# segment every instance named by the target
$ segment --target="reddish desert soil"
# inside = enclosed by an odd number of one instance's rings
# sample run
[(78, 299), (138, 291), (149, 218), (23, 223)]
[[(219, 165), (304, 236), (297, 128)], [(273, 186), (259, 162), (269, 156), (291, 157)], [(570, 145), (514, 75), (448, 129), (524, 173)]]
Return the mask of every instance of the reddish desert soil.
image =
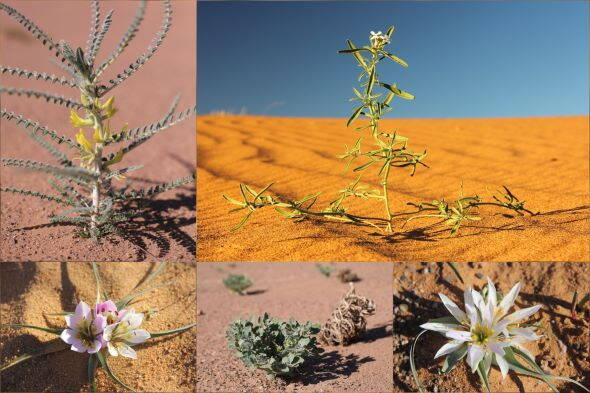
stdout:
[[(376, 314), (367, 318), (367, 331), (359, 341), (347, 346), (330, 347), (324, 345), (325, 352), (306, 366), (306, 376), (289, 382), (280, 379), (268, 380), (261, 370), (250, 371), (228, 348), (225, 333), (228, 325), (238, 318), (261, 315), (266, 312), (273, 316), (285, 319), (292, 317), (301, 322), (310, 321), (323, 324), (348, 290), (348, 284), (342, 283), (335, 277), (324, 277), (313, 264), (279, 264), (261, 263), (232, 265), (225, 264), (197, 263), (198, 312), (197, 359), (197, 392), (267, 392), (290, 391), (329, 392), (390, 392), (392, 384), (391, 331), (391, 266), (387, 264), (334, 264), (339, 269), (349, 268), (362, 279), (355, 286), (358, 294), (374, 300), (376, 304)], [(249, 290), (253, 294), (241, 296), (230, 291), (223, 286), (222, 281), (229, 273), (244, 274), (251, 278), (253, 285)]]
[[(590, 263), (536, 263), (484, 263), (456, 264), (466, 284), (481, 289), (486, 283), (486, 275), (493, 280), (499, 290), (505, 293), (519, 280), (523, 286), (516, 302), (517, 308), (524, 308), (538, 304), (542, 304), (542, 311), (530, 319), (540, 322), (543, 338), (539, 341), (526, 344), (540, 366), (551, 374), (572, 378), (590, 387), (590, 308), (588, 302), (575, 320), (571, 318), (570, 307), (574, 291), (578, 289), (581, 298), (589, 288)], [(411, 344), (420, 330), (419, 325), (430, 319), (449, 315), (439, 298), (437, 293), (445, 293), (463, 309), (463, 286), (446, 264), (395, 263), (394, 268), (394, 392), (413, 391), (417, 389), (410, 371), (409, 356)], [(445, 359), (433, 360), (434, 354), (445, 342), (444, 337), (434, 332), (430, 332), (422, 336), (416, 348), (416, 365), (420, 379), (427, 391), (450, 392), (484, 391), (476, 374), (472, 374), (468, 366), (463, 362), (452, 372), (442, 376), (437, 375)], [(550, 388), (542, 381), (510, 372), (503, 382), (498, 368), (492, 368), (489, 379), (492, 392), (551, 392)], [(581, 392), (580, 388), (572, 384), (555, 382), (561, 392)]]
[[(2, 193), (0, 207), (1, 214), (0, 259), (4, 261), (84, 260), (125, 261), (164, 259), (178, 261), (195, 260), (195, 193), (193, 184), (158, 195), (145, 215), (121, 228), (126, 235), (107, 238), (100, 245), (73, 236), (73, 226), (48, 225), (50, 214), (64, 210), (54, 203), (14, 194)], [(113, 119), (112, 126), (116, 129), (127, 123), (132, 128), (159, 121), (178, 92), (182, 94), (178, 109), (183, 110), (194, 105), (196, 98), (195, 87), (196, 69), (195, 2), (175, 1), (173, 5), (173, 25), (164, 43), (148, 63), (113, 91), (119, 111)], [(134, 189), (151, 186), (194, 173), (195, 159), (194, 121), (188, 120), (157, 135), (144, 145), (130, 152), (116, 168), (144, 164), (143, 168), (128, 175)], [(65, 39), (75, 47), (85, 47), (90, 19), (90, 9), (88, 1), (20, 1), (8, 0), (7, 4), (28, 16), (56, 40)], [(53, 55), (17, 23), (2, 12), (0, 32), (2, 64), (63, 75), (63, 71), (49, 61)], [(72, 138), (77, 131), (68, 123), (69, 109), (40, 100), (2, 95), (1, 107), (38, 121), (61, 134)], [(128, 48), (105, 73), (105, 80), (119, 73), (145, 51), (161, 25), (163, 8), (161, 2), (149, 2), (144, 20), (137, 35)], [(55, 159), (12, 122), (2, 120), (0, 136), (0, 156), (34, 160), (55, 164)], [(119, 1), (102, 3), (102, 16), (114, 8), (113, 22), (97, 58), (101, 62), (108, 56), (126, 30), (135, 13), (138, 1)], [(3, 167), (0, 172), (2, 186), (29, 189), (54, 194), (44, 175)], [(2, 75), (0, 85), (22, 87), (52, 92), (79, 99), (76, 89), (55, 86), (49, 83)]]
[[(44, 314), (66, 310), (73, 310), (80, 299), (92, 305), (96, 295), (93, 274), (89, 263), (19, 263), (1, 264), (0, 311), (1, 323), (25, 322), (40, 326), (64, 326), (63, 317), (52, 317)], [(195, 390), (195, 353), (196, 327), (182, 334), (155, 339), (137, 348), (138, 360), (110, 357), (109, 363), (119, 377), (140, 392), (187, 392)], [(2, 372), (0, 391), (31, 392), (86, 392), (90, 390), (87, 380), (88, 355), (67, 350), (39, 357), (19, 364)], [(163, 282), (174, 280), (171, 285), (155, 290), (152, 295), (141, 296), (133, 306), (137, 312), (149, 307), (158, 309), (159, 313), (143, 324), (148, 331), (169, 330), (195, 321), (195, 263), (169, 263), (166, 270), (157, 280)], [(153, 269), (153, 264), (143, 263), (100, 263), (99, 268), (105, 288), (113, 299), (119, 299), (131, 291), (135, 285)], [(54, 339), (55, 335), (30, 329), (2, 329), (0, 333), (0, 364), (11, 360), (23, 352), (35, 349), (39, 344)], [(110, 380), (101, 368), (97, 370), (97, 390), (104, 392), (122, 391), (120, 387)]]
[[(337, 193), (356, 178), (356, 173), (344, 172), (344, 162), (336, 158), (344, 149), (345, 144), (352, 145), (359, 134), (345, 127), (345, 119), (283, 118), (244, 116), (199, 116), (197, 121), (198, 149), (198, 259), (210, 261), (248, 260), (403, 261), (586, 261), (590, 260), (588, 236), (590, 232), (589, 163), (589, 117), (478, 119), (387, 120), (382, 122), (384, 131), (393, 129), (410, 139), (410, 148), (416, 151), (428, 150), (427, 163), (430, 169), (420, 167), (414, 177), (410, 177), (408, 168), (394, 168), (390, 190), (392, 212), (408, 211), (407, 202), (428, 202), (435, 198), (454, 199), (460, 197), (460, 186), (463, 181), (465, 195), (477, 194), (488, 199), (494, 190), (505, 184), (534, 211), (542, 211), (537, 217), (506, 217), (506, 211), (487, 207), (481, 209), (482, 221), (469, 223), (455, 238), (449, 238), (448, 228), (431, 220), (413, 220), (402, 229), (404, 219), (394, 220), (395, 235), (387, 237), (379, 236), (374, 229), (324, 220), (310, 220), (298, 223), (285, 219), (272, 209), (257, 211), (242, 230), (230, 233), (229, 229), (240, 221), (242, 213), (227, 214), (233, 207), (222, 198), (222, 193), (241, 200), (238, 186), (241, 181), (258, 189), (272, 182), (276, 182), (272, 189), (282, 198), (297, 199), (315, 192), (323, 192), (314, 207), (321, 210), (331, 202)], [(379, 202), (356, 200), (350, 203), (351, 212), (367, 216), (383, 216), (383, 207)], [(381, 188), (375, 179), (378, 169), (369, 168), (363, 178), (373, 188)]]

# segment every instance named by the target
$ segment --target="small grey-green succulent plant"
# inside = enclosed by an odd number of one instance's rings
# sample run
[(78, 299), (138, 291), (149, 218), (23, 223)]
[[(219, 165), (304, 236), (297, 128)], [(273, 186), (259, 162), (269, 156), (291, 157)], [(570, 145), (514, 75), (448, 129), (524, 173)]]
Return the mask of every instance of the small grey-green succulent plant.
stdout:
[(316, 334), (320, 331), (320, 326), (309, 322), (302, 324), (292, 319), (288, 321), (270, 317), (268, 313), (255, 319), (244, 320), (240, 319), (233, 322), (228, 328), (226, 334), (229, 348), (234, 350), (236, 356), (248, 367), (252, 369), (260, 369), (265, 371), (269, 379), (277, 377), (290, 377), (299, 373), (301, 367), (304, 362), (323, 350), (317, 346)]
[[(131, 23), (117, 45), (103, 61), (99, 62), (97, 58), (104, 38), (111, 26), (113, 11), (109, 11), (102, 21), (99, 0), (90, 0), (92, 18), (86, 48), (73, 48), (64, 40), (57, 42), (27, 17), (8, 5), (0, 2), (0, 10), (17, 21), (54, 54), (59, 65), (70, 76), (64, 77), (8, 66), (0, 65), (0, 74), (38, 80), (71, 88), (79, 94), (79, 100), (63, 97), (48, 92), (0, 86), (0, 94), (14, 95), (40, 99), (71, 110), (63, 114), (69, 116), (70, 123), (79, 130), (74, 140), (5, 108), (0, 109), (0, 119), (13, 122), (19, 126), (35, 141), (52, 155), (57, 163), (51, 164), (14, 158), (0, 158), (3, 166), (18, 167), (45, 173), (50, 176), (48, 181), (57, 194), (48, 194), (36, 191), (3, 186), (0, 191), (19, 194), (56, 202), (68, 209), (50, 217), (52, 223), (63, 223), (77, 226), (79, 235), (96, 239), (109, 233), (118, 233), (117, 225), (130, 220), (141, 213), (144, 202), (157, 194), (194, 182), (194, 173), (147, 189), (129, 190), (125, 187), (116, 188), (112, 183), (113, 179), (121, 179), (126, 174), (141, 168), (141, 166), (114, 167), (131, 151), (142, 145), (158, 133), (192, 116), (197, 109), (193, 107), (177, 112), (178, 96), (160, 119), (150, 124), (130, 129), (124, 127), (118, 131), (111, 128), (110, 120), (117, 112), (114, 96), (105, 96), (134, 74), (150, 60), (164, 41), (172, 24), (172, 5), (170, 0), (164, 0), (164, 13), (161, 27), (145, 52), (110, 80), (101, 79), (102, 74), (123, 53), (137, 33), (144, 16), (147, 2), (143, 0), (139, 1), (137, 11)], [(124, 147), (113, 147), (124, 142)], [(62, 152), (62, 147), (67, 149), (68, 153)]]

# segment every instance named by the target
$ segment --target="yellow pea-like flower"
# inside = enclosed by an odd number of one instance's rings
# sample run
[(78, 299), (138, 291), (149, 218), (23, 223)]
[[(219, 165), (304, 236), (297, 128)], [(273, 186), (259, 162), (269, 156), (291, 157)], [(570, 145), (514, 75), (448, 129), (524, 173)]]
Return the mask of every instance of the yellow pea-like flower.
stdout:
[(86, 137), (84, 133), (83, 129), (80, 129), (78, 133), (76, 135), (76, 141), (81, 145), (84, 150), (88, 153), (94, 154), (94, 146)]
[(109, 118), (113, 116), (117, 111), (117, 109), (113, 107), (114, 103), (115, 97), (113, 96), (110, 98), (103, 104), (101, 106), (102, 109), (105, 110), (105, 118)]
[(94, 121), (93, 117), (81, 118), (75, 110), (72, 110), (70, 114), (70, 121), (73, 126), (80, 128), (78, 127), (92, 126), (94, 125)]

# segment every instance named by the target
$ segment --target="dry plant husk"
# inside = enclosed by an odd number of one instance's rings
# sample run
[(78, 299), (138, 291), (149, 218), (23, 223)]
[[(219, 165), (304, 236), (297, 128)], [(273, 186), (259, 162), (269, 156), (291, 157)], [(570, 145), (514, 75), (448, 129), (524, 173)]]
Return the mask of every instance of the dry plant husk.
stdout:
[(374, 315), (376, 308), (374, 301), (365, 297), (357, 295), (353, 284), (350, 282), (350, 288), (338, 306), (332, 313), (329, 319), (322, 327), (319, 334), (319, 341), (329, 345), (347, 345), (357, 339), (360, 335), (366, 331), (366, 317)]

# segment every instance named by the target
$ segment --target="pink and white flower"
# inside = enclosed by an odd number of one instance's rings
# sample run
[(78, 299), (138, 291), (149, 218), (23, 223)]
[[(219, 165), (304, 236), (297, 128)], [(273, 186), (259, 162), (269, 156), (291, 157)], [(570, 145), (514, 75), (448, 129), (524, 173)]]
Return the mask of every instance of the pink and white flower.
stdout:
[(103, 337), (107, 345), (110, 355), (115, 356), (119, 355), (135, 359), (137, 358), (136, 352), (131, 347), (130, 345), (142, 343), (151, 337), (147, 331), (139, 328), (143, 321), (144, 313), (137, 313), (132, 309), (119, 311), (119, 321), (109, 325), (105, 328)]
[(93, 315), (93, 311), (85, 302), (81, 301), (77, 306), (74, 314), (68, 315), (65, 317), (67, 328), (62, 332), (60, 336), (63, 341), (71, 345), (71, 350), (82, 353), (87, 352), (91, 354), (98, 352), (102, 348), (103, 344), (102, 338), (103, 332), (107, 324), (107, 320), (101, 315)]

